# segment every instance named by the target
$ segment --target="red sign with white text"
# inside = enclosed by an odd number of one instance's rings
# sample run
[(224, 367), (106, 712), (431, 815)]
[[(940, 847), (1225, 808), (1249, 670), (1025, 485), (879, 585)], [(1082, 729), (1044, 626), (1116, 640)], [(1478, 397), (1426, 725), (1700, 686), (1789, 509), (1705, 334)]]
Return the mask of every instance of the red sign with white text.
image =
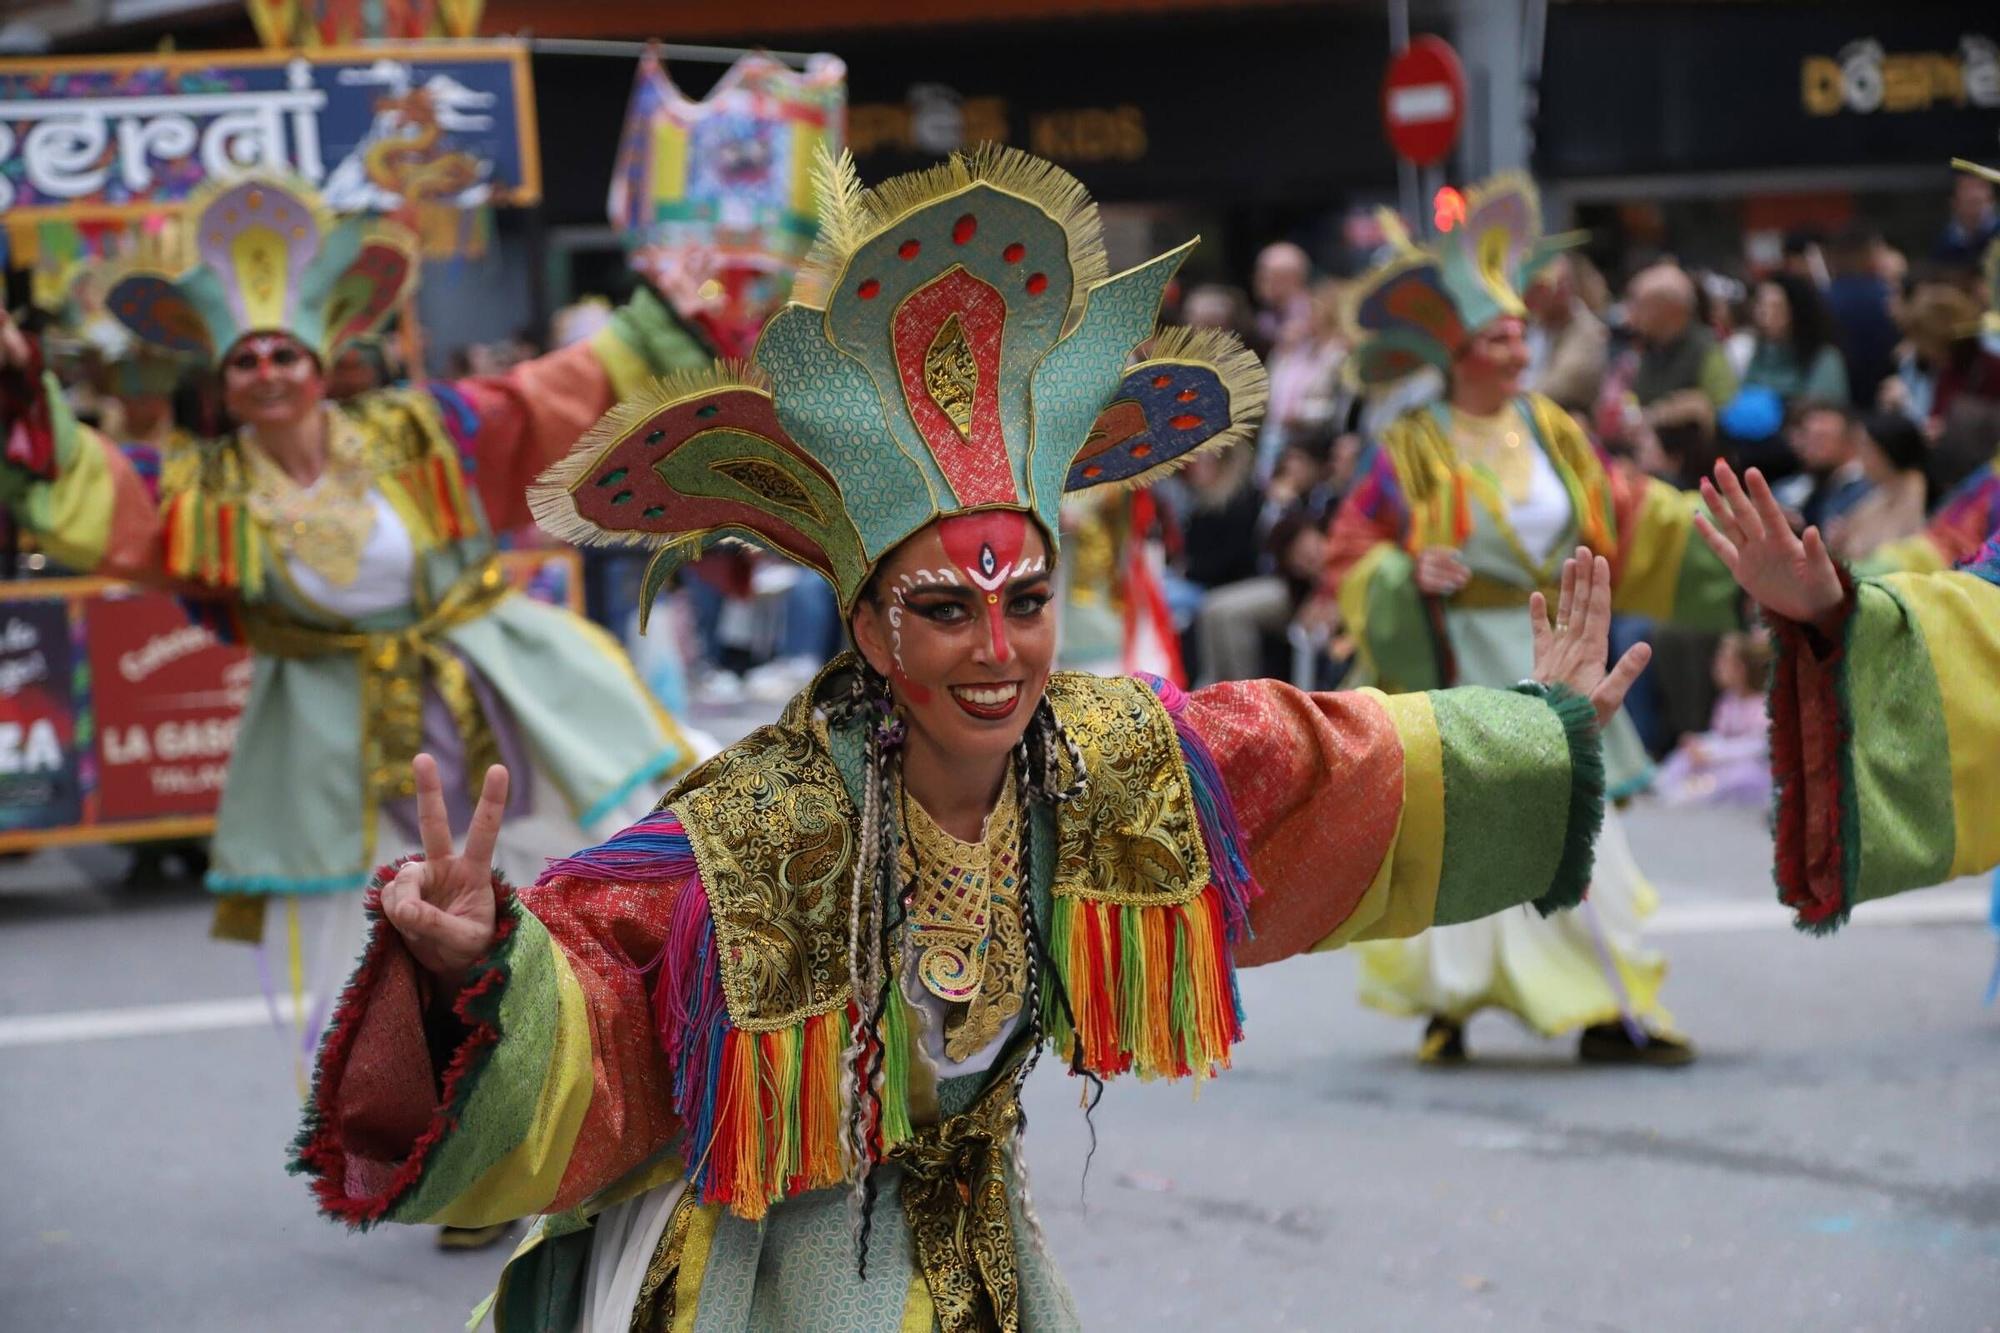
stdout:
[(220, 644), (207, 629), (191, 624), (176, 601), (161, 593), (137, 592), (96, 598), (88, 604), (86, 635), (99, 754), (99, 819), (106, 822), (213, 813), (219, 800), (241, 710), (248, 695), (252, 666), (246, 650)]
[(1416, 37), (1391, 60), (1382, 89), (1383, 117), (1389, 143), (1397, 154), (1418, 166), (1431, 166), (1445, 159), (1455, 144), (1462, 125), (1466, 103), (1466, 87), (1463, 67), (1454, 49), (1442, 39), (1428, 34)]

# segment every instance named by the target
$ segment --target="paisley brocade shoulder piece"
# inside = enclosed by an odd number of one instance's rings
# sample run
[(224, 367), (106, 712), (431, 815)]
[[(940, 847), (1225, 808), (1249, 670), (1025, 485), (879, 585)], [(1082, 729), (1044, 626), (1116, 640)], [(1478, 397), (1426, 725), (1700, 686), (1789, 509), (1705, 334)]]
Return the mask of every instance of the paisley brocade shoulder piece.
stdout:
[[(794, 700), (778, 723), (760, 729), (689, 774), (662, 802), (680, 817), (701, 870), (715, 926), (724, 996), (734, 1025), (747, 1031), (772, 1031), (845, 1006), (850, 998), (846, 943), (860, 815), (832, 755), (826, 723), (813, 713), (810, 690)], [(1129, 906), (1175, 906), (1192, 902), (1210, 884), (1211, 867), (1198, 819), (1194, 792), (1173, 721), (1150, 689), (1138, 680), (1063, 672), (1051, 678), (1047, 696), (1064, 728), (1077, 744), (1090, 778), (1084, 796), (1059, 811), (1055, 865), (1036, 868), (1036, 890), (1046, 887), (1055, 897)]]
[(1061, 811), (1058, 823), (1058, 853), (1052, 892), (1057, 896), (1134, 905), (1187, 903), (1209, 883), (1211, 868), (1198, 823), (1192, 786), (1173, 722), (1154, 692), (1137, 679), (1065, 672), (1052, 676), (1047, 695), (1059, 721), (1081, 751), (1090, 782), (1082, 799)]
[(662, 802), (680, 816), (701, 871), (717, 936), (723, 990), (733, 1023), (746, 1031), (773, 1030), (846, 1005), (849, 995), (846, 949), (848, 906), (859, 817), (830, 754), (825, 735), (803, 694), (792, 702), (779, 722), (759, 729), (695, 769)]

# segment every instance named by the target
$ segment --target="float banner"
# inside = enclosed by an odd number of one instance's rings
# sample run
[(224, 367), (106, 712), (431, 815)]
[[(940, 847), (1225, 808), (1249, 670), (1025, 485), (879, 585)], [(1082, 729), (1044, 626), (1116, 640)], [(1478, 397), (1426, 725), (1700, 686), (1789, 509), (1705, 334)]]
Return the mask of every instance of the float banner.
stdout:
[(190, 623), (179, 604), (163, 593), (110, 593), (89, 602), (86, 638), (99, 747), (98, 820), (113, 821), (213, 814), (219, 801), (241, 711), (248, 697), (253, 665), (245, 650), (219, 643), (207, 629)]
[(80, 753), (89, 740), (78, 735), (78, 684), (68, 608), (62, 600), (0, 604), (0, 829), (38, 829), (74, 824), (81, 816)]
[(453, 208), (537, 203), (541, 186), (532, 88), (525, 47), (510, 43), (412, 43), (294, 53), (222, 53), (0, 61), (0, 207), (10, 223), (136, 217), (174, 207), (206, 182), (261, 168), (292, 172), (315, 184), (337, 212), (388, 212), (407, 202)]

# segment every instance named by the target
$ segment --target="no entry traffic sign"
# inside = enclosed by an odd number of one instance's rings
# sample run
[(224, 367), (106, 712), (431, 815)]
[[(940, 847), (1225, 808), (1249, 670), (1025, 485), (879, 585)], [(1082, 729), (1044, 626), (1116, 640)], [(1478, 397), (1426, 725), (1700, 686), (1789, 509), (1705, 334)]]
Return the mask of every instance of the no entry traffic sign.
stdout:
[(1462, 125), (1466, 98), (1463, 67), (1454, 49), (1440, 37), (1422, 34), (1391, 60), (1382, 87), (1382, 111), (1387, 137), (1395, 153), (1418, 166), (1430, 166), (1443, 160), (1453, 147)]

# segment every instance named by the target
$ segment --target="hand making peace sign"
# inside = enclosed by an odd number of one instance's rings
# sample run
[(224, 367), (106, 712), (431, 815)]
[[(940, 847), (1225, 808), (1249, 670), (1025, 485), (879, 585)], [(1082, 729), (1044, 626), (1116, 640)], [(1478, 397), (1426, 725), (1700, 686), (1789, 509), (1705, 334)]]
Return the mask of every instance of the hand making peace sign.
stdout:
[(422, 967), (451, 987), (461, 984), (465, 970), (490, 950), (495, 934), (495, 901), (492, 886), (492, 857), (507, 799), (510, 777), (504, 765), (489, 768), (461, 850), (455, 852), (438, 766), (431, 755), (419, 753), (413, 761), (424, 860), (405, 863), (381, 894), (382, 911)]

